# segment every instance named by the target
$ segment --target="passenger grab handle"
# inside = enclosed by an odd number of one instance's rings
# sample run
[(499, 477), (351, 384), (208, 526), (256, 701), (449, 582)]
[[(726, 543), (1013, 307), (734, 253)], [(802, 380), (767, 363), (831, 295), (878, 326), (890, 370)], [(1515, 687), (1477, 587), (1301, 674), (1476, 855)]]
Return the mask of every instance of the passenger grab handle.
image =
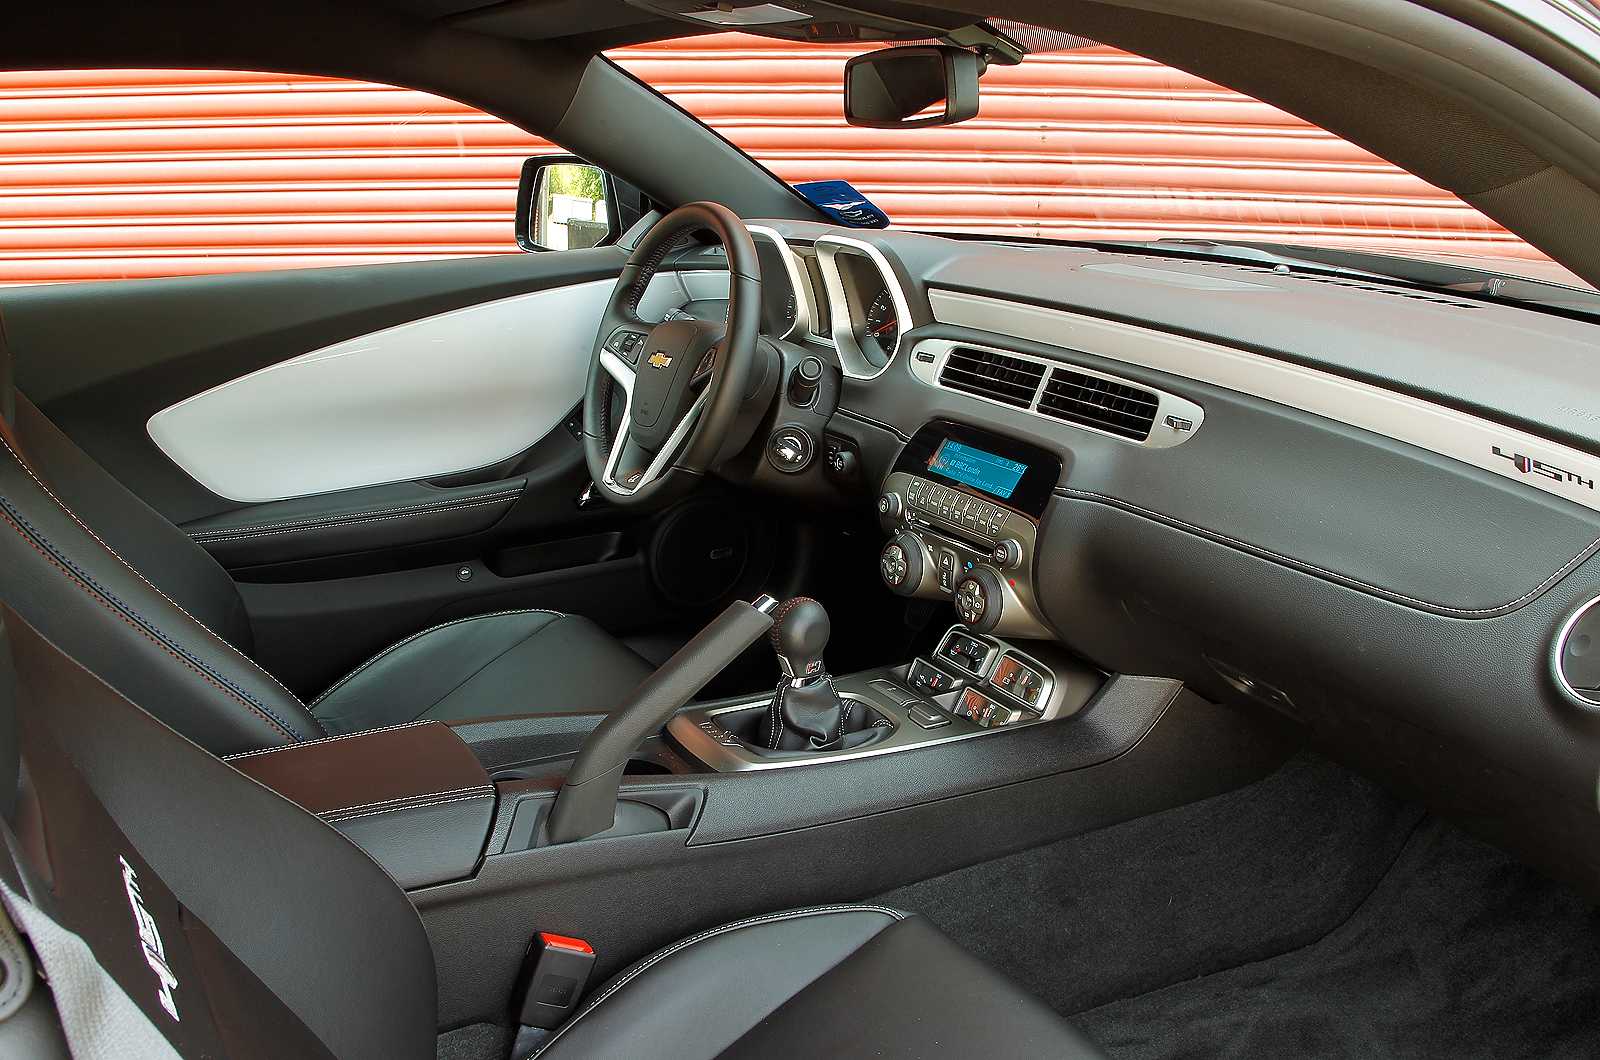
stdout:
[(547, 838), (551, 845), (581, 840), (614, 826), (620, 780), (633, 751), (734, 659), (775, 625), (771, 613), (780, 602), (765, 594), (752, 603), (736, 601), (671, 658), (604, 719), (583, 744), (570, 769), (548, 817)]

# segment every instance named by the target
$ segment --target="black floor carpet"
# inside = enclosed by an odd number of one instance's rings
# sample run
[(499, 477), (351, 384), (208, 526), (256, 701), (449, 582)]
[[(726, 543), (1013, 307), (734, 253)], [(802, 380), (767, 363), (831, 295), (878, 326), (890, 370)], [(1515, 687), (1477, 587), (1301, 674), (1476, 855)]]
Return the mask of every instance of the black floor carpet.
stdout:
[(924, 913), (1086, 1031), (1116, 1060), (1351, 1057), (1470, 1058), (1600, 1056), (1600, 916), (1594, 907), (1487, 846), (1321, 758), (1302, 754), (1265, 780), (1240, 791), (899, 889), (878, 900)]

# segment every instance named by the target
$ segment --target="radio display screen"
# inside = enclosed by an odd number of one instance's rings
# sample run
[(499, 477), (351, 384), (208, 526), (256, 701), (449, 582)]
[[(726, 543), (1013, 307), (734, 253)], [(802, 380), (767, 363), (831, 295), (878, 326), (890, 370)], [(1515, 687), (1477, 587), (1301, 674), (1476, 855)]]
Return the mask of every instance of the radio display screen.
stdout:
[(1009, 500), (1028, 468), (1027, 464), (1000, 456), (947, 438), (941, 442), (928, 464), (928, 470), (990, 494), (1004, 500)]

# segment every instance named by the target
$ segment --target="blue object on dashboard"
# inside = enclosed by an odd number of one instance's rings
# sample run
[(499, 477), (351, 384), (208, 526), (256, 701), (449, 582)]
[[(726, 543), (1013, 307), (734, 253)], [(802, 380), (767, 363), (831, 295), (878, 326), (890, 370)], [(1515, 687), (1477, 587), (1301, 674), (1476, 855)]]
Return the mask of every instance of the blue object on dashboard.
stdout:
[(855, 227), (870, 228), (887, 228), (890, 222), (886, 214), (868, 200), (848, 182), (840, 180), (830, 180), (799, 183), (792, 186), (815, 205), (842, 223)]

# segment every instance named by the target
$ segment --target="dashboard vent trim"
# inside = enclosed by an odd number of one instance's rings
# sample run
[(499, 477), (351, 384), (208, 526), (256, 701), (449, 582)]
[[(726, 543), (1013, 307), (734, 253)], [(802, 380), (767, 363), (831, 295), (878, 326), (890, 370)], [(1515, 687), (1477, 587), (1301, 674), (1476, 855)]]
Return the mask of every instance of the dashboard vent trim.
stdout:
[(1147, 438), (1155, 424), (1160, 402), (1158, 394), (1140, 387), (1059, 367), (1051, 369), (1043, 391), (1039, 396), (1037, 411), (1042, 414), (1142, 442)]
[(939, 377), (940, 384), (946, 388), (992, 400), (1021, 409), (1028, 409), (1033, 405), (1046, 374), (1046, 365), (1033, 360), (969, 346), (956, 346), (950, 350)]
[(1205, 408), (1188, 398), (1077, 363), (1068, 357), (1094, 355), (1063, 347), (1058, 357), (952, 339), (924, 338), (912, 346), (909, 367), (911, 374), (926, 385), (980, 400), (1056, 424), (1105, 436), (1121, 443), (1161, 449), (1182, 444), (1199, 431), (1205, 419)]

